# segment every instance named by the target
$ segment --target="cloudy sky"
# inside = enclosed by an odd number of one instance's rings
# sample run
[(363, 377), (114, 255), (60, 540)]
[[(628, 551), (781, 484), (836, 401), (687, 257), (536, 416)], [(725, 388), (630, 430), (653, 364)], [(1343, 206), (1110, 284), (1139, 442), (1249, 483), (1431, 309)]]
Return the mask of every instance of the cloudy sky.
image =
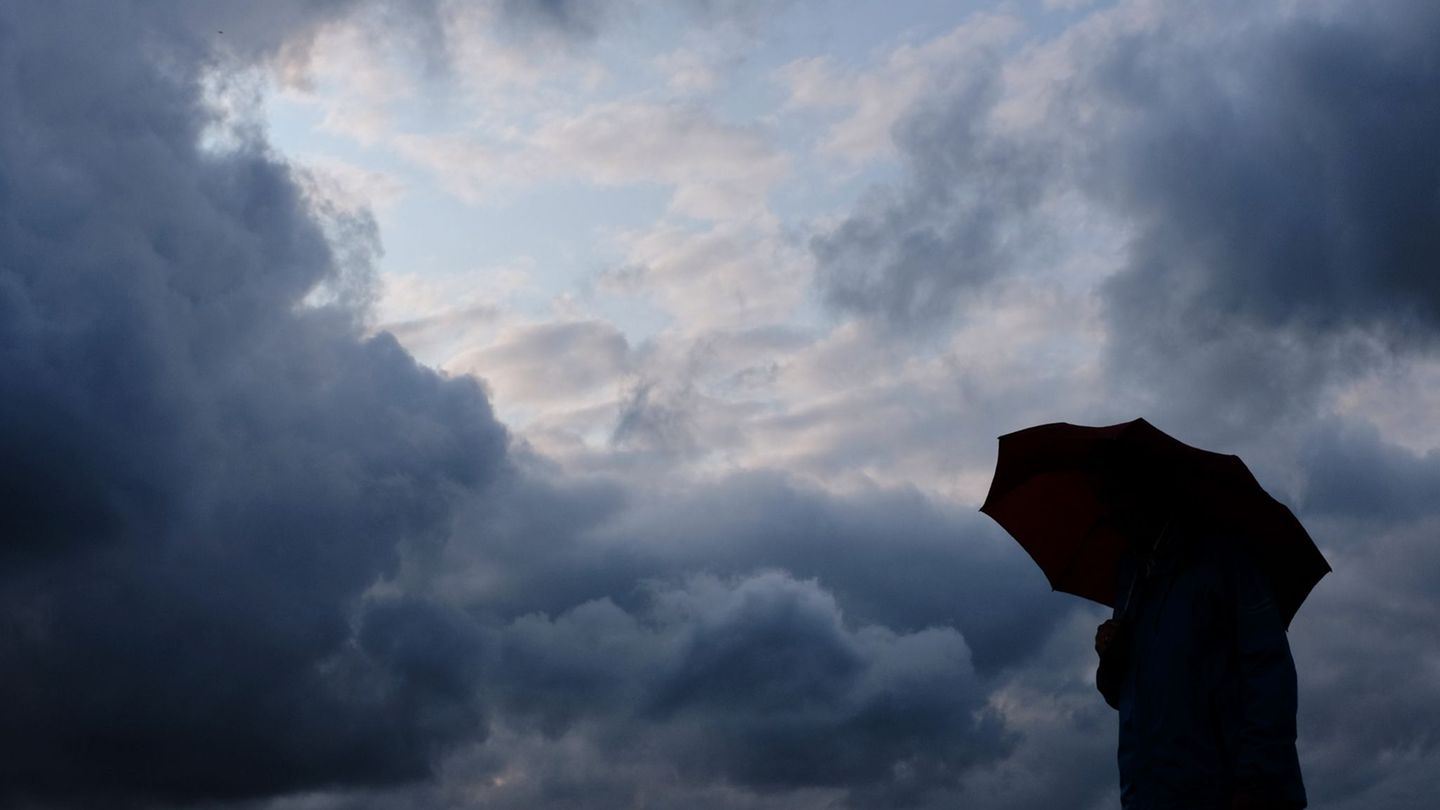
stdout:
[(1094, 690), (1092, 638), (1103, 610), (1050, 590), (1025, 553), (976, 511), (990, 478), (997, 435), (1039, 422), (1113, 423), (1142, 416), (1189, 443), (1242, 455), (1269, 490), (1296, 510), (1333, 566), (1290, 628), (1300, 685), (1299, 752), (1313, 808), (1424, 808), (1440, 790), (1440, 68), (1440, 6), (1429, 0), (1011, 0), (786, 0), (11, 0), (0, 5), (0, 733), (0, 806), (356, 810), (419, 808), (1102, 808), (1118, 806), (1114, 716)]

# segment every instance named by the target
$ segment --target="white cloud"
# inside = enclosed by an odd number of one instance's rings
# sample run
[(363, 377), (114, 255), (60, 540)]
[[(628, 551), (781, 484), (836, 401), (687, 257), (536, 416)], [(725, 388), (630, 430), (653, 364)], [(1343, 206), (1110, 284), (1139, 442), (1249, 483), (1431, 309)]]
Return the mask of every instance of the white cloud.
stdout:
[(619, 379), (628, 369), (630, 348), (624, 336), (609, 324), (596, 321), (551, 322), (519, 324), (504, 328), (486, 345), (461, 353), (445, 364), (446, 371), (468, 373), (483, 378), (491, 385), (498, 405), (535, 408), (574, 407), (576, 401), (598, 393), (606, 400), (613, 399)]
[(1435, 414), (1440, 414), (1440, 357), (1431, 356), (1419, 358), (1411, 362), (1391, 362), (1378, 364), (1356, 379), (1348, 381), (1334, 393), (1334, 408), (1340, 414), (1350, 418), (1367, 421), (1377, 427), (1385, 438), (1419, 454), (1440, 450), (1440, 433), (1434, 425)]
[(772, 185), (786, 173), (789, 162), (760, 130), (723, 123), (702, 107), (640, 102), (616, 102), (590, 107), (577, 115), (553, 119), (540, 126), (528, 139), (526, 148), (552, 171), (573, 170), (600, 184), (658, 183), (675, 187), (672, 209), (681, 214), (704, 219), (739, 218), (758, 215), (766, 210), (766, 197)]
[(374, 144), (387, 137), (394, 126), (390, 106), (417, 93), (420, 85), (420, 68), (415, 62), (415, 49), (397, 37), (395, 31), (374, 15), (360, 14), (332, 21), (319, 29), (315, 37), (302, 47), (283, 50), (273, 65), (283, 99), (317, 109), (321, 115), (321, 129), (366, 144)]
[(602, 287), (615, 292), (634, 292), (648, 297), (674, 318), (686, 335), (717, 328), (740, 328), (785, 322), (795, 314), (811, 284), (811, 261), (803, 246), (792, 243), (770, 223), (730, 222), (699, 229), (665, 225), (619, 237), (624, 265), (601, 276)]
[(445, 369), (457, 357), (489, 344), (500, 330), (520, 322), (514, 311), (515, 299), (534, 291), (531, 260), (523, 257), (510, 264), (446, 273), (389, 272), (381, 276), (381, 288), (374, 312), (374, 330), (391, 332), (419, 360), (433, 367)]
[(655, 69), (664, 79), (669, 88), (682, 96), (705, 95), (717, 89), (724, 81), (724, 65), (719, 63), (729, 60), (723, 55), (698, 45), (689, 47), (683, 47), (658, 56), (653, 61)]
[(507, 146), (470, 135), (446, 133), (438, 134), (395, 133), (388, 138), (390, 147), (400, 156), (426, 171), (438, 186), (459, 199), (474, 205), (493, 201), (498, 194), (523, 182), (533, 171), (525, 156), (516, 154)]
[(407, 191), (407, 183), (393, 173), (369, 167), (331, 156), (317, 155), (298, 156), (297, 163), (307, 171), (327, 199), (347, 209), (369, 209), (377, 212), (392, 208)]
[(533, 129), (489, 132), (482, 129), (442, 134), (396, 133), (389, 140), (398, 154), (431, 172), (438, 184), (470, 203), (493, 203), (501, 192), (567, 178), (577, 178), (603, 186), (661, 185), (672, 189), (671, 212), (705, 221), (767, 216), (769, 191), (789, 170), (789, 160), (760, 129), (723, 123), (705, 108), (688, 104), (618, 101), (593, 105), (573, 113), (553, 115)]

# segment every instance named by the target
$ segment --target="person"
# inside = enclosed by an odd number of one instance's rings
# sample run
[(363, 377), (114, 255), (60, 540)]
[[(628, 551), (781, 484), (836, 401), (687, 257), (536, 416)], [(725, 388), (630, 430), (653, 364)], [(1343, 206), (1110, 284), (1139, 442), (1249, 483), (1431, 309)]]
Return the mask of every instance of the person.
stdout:
[(1095, 648), (1100, 658), (1095, 681), (1105, 701), (1119, 712), (1118, 761), (1124, 810), (1180, 809), (1185, 810), (1299, 810), (1307, 805), (1296, 749), (1296, 675), (1283, 621), (1265, 581), (1249, 557), (1243, 539), (1171, 504), (1157, 510), (1155, 498), (1146, 505), (1132, 504), (1118, 512), (1116, 529), (1130, 541), (1117, 566), (1120, 599), (1112, 617), (1097, 628)]

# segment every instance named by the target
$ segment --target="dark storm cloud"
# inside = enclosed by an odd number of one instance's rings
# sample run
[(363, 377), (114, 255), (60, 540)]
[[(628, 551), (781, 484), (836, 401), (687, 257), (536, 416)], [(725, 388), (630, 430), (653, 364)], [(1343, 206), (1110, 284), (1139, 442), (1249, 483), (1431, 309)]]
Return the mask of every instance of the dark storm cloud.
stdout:
[(1350, 423), (1336, 419), (1320, 425), (1307, 443), (1306, 467), (1313, 471), (1308, 480), (1302, 508), (1309, 514), (1391, 522), (1408, 521), (1440, 511), (1440, 451), (1433, 450), (1421, 455), (1385, 441), (1373, 427), (1365, 423)]
[[(515, 622), (507, 634), (507, 666), (520, 670), (503, 681), (517, 691), (511, 699), (553, 724), (564, 718), (549, 713), (582, 695), (605, 696), (623, 706), (631, 721), (644, 723), (642, 742), (661, 741), (662, 756), (696, 779), (721, 778), (762, 789), (826, 786), (928, 787), (959, 775), (978, 759), (1000, 756), (1004, 752), (1002, 728), (982, 713), (983, 699), (963, 638), (953, 629), (930, 629), (903, 636), (876, 626), (848, 628), (833, 597), (814, 584), (776, 573), (762, 573), (731, 582), (704, 577), (654, 591), (638, 618), (607, 601), (588, 603), (552, 621), (537, 616)], [(634, 735), (617, 725), (618, 740)]]
[(1431, 45), (1440, 33), (1440, 11), (1431, 3), (1389, 3), (1333, 18), (1258, 25), (1191, 40), (1180, 27), (1155, 38), (1122, 38), (1094, 68), (1094, 88), (1112, 110), (1120, 134), (1104, 146), (1081, 181), (1138, 228), (1126, 267), (1105, 288), (1112, 327), (1112, 365), (1124, 378), (1149, 379), (1181, 410), (1213, 408), (1213, 416), (1238, 428), (1270, 425), (1290, 412), (1307, 412), (1321, 383), (1359, 370), (1378, 348), (1357, 336), (1377, 335), (1383, 352), (1433, 349), (1440, 321), (1440, 76)]
[(1440, 71), (1432, 55), (1440, 18), (1433, 2), (1301, 6), (1291, 17), (1239, 4), (1200, 6), (1175, 2), (1152, 23), (1134, 24), (1123, 10), (1093, 19), (1053, 46), (1071, 71), (1054, 77), (1037, 125), (1018, 130), (996, 125), (996, 82), (979, 71), (940, 98), (927, 99), (895, 132), (908, 177), (886, 200), (868, 205), (813, 243), (823, 290), (832, 303), (904, 330), (943, 321), (966, 306), (965, 290), (1018, 271), (1068, 225), (1035, 208), (1044, 192), (1096, 205), (1130, 234), (1126, 262), (1103, 289), (1110, 324), (1111, 364), (1118, 382), (1140, 382), (1184, 415), (1265, 423), (1306, 402), (1318, 384), (1367, 360), (1354, 335), (1378, 335), (1388, 349), (1433, 347), (1440, 313)]
[[(441, 589), (469, 595), (503, 616), (539, 612), (556, 615), (582, 602), (609, 597), (628, 611), (641, 609), (635, 583), (701, 571), (724, 577), (746, 576), (758, 569), (782, 570), (802, 579), (814, 579), (834, 595), (852, 620), (908, 633), (936, 626), (955, 627), (963, 633), (978, 669), (986, 674), (1017, 663), (1040, 645), (1071, 603), (1048, 598), (1048, 584), (1023, 554), (983, 516), (947, 509), (916, 492), (882, 490), (839, 498), (800, 485), (772, 472), (729, 475), (702, 488), (652, 486), (632, 489), (615, 485), (502, 481), (466, 509), (456, 532), (482, 537), (484, 542), (449, 547), (440, 569), (453, 580)], [(465, 584), (471, 571), (486, 571), (481, 597)]]
[[(1048, 587), (1007, 539), (981, 517), (945, 508), (914, 491), (879, 491), (838, 498), (805, 489), (770, 473), (735, 476), (691, 497), (664, 499), (630, 510), (628, 520), (640, 522), (647, 534), (688, 538), (693, 564), (715, 571), (740, 573), (747, 564), (774, 567), (817, 580), (835, 593), (849, 614), (857, 620), (911, 632), (934, 626), (956, 627), (963, 633), (979, 668), (987, 672), (1016, 662), (1037, 647), (1068, 605), (1043, 598)], [(1027, 592), (1038, 599), (1006, 597)]]
[[(1304, 693), (1300, 732), (1307, 760), (1307, 787), (1314, 803), (1343, 808), (1414, 806), (1419, 797), (1433, 793), (1440, 753), (1433, 741), (1440, 696), (1426, 672), (1433, 668), (1440, 643), (1440, 616), (1434, 596), (1440, 586), (1440, 549), (1435, 542), (1440, 525), (1440, 452), (1419, 453), (1386, 441), (1372, 425), (1354, 416), (1321, 420), (1307, 433), (1301, 463), (1307, 475), (1299, 512), (1336, 569), (1302, 611), (1292, 635)], [(1397, 761), (1393, 751), (1409, 752)]]
[[(469, 506), (456, 531), (476, 542), (450, 545), (433, 563), (433, 589), (474, 614), (487, 631), (486, 704), (510, 730), (541, 735), (563, 750), (593, 750), (579, 770), (619, 774), (635, 760), (681, 777), (691, 791), (720, 783), (760, 794), (820, 787), (836, 788), (849, 805), (919, 800), (954, 786), (1010, 750), (1016, 736), (988, 706), (989, 692), (1045, 641), (1072, 604), (1056, 599), (1025, 556), (974, 515), (949, 512), (915, 493), (879, 492), (839, 499), (798, 485), (775, 474), (731, 476), (697, 489), (503, 480)], [(477, 787), (500, 802), (506, 791)], [(1072, 672), (1072, 687), (1089, 688)]]
[[(1434, 731), (1440, 719), (1440, 683), (1426, 673), (1433, 671), (1440, 642), (1440, 614), (1435, 597), (1440, 560), (1435, 541), (1440, 525), (1433, 513), (1428, 517), (1410, 517), (1395, 521), (1366, 517), (1310, 520), (1312, 532), (1333, 537), (1327, 552), (1337, 573), (1303, 610), (1291, 634), (1303, 690), (1299, 729), (1309, 794), (1315, 806), (1348, 808), (1420, 806), (1434, 792), (1440, 757)], [(1356, 470), (1356, 478), (1362, 480), (1366, 471)]]
[(1121, 136), (1107, 150), (1093, 177), (1142, 228), (1128, 271), (1115, 282), (1117, 299), (1172, 300), (1187, 331), (1203, 335), (1232, 318), (1268, 327), (1291, 326), (1320, 333), (1356, 326), (1406, 333), (1440, 326), (1440, 108), (1440, 67), (1433, 58), (1433, 44), (1440, 33), (1440, 10), (1431, 2), (1399, 2), (1354, 7), (1351, 14), (1331, 19), (1303, 20), (1187, 43), (1183, 31), (1156, 38), (1123, 38), (1096, 67), (1095, 86), (1122, 118)]
[[(403, 548), (444, 539), (454, 499), (494, 478), (505, 463), (506, 436), (474, 381), (444, 379), (415, 363), (390, 336), (361, 339), (355, 310), (301, 304), (316, 286), (365, 288), (374, 231), (364, 218), (335, 221), (308, 203), (291, 171), (256, 142), (208, 153), (198, 146), (210, 116), (203, 108), (198, 74), (210, 61), (210, 19), (220, 5), (20, 2), (0, 10), (0, 387), (3, 478), (0, 664), (0, 801), (99, 803), (257, 795), (330, 784), (373, 784), (422, 777), (446, 745), (485, 733), (468, 679), (468, 639), (438, 607), (362, 599), (366, 589), (395, 570)], [(281, 46), (280, 28), (231, 26), (229, 48), (261, 56)], [(317, 24), (336, 4), (268, 4), (270, 26)], [(333, 246), (326, 230), (359, 242)]]

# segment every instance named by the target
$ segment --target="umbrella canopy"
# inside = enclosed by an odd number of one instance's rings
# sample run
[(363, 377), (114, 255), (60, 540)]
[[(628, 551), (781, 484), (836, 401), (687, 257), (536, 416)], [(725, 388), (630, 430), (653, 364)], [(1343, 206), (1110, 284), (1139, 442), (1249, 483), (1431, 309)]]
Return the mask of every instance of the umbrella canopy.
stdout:
[(1314, 585), (1331, 569), (1300, 522), (1287, 507), (1268, 495), (1238, 456), (1209, 452), (1178, 441), (1141, 418), (1130, 422), (1100, 427), (1055, 423), (1036, 426), (1001, 436), (994, 478), (982, 510), (1007, 530), (1039, 565), (1053, 588), (1114, 607), (1117, 599), (1116, 564), (1128, 541), (1116, 525), (1116, 488), (1141, 486), (1150, 492), (1166, 492), (1191, 513), (1240, 537), (1268, 582), (1287, 626)]

